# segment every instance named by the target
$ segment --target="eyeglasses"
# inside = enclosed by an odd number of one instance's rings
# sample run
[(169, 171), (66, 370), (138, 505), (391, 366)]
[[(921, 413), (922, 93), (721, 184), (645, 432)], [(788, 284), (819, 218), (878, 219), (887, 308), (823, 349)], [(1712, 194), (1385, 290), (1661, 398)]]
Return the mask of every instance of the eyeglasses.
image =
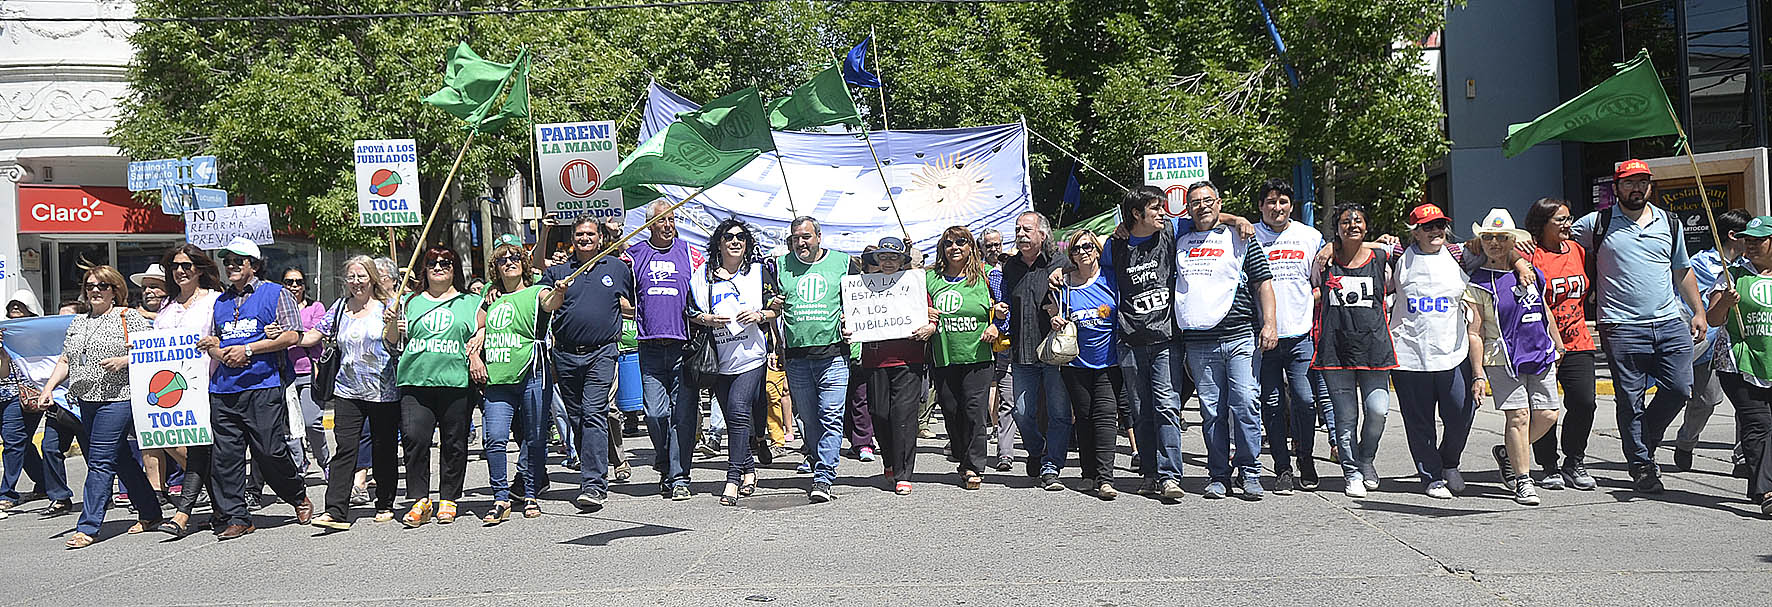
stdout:
[(429, 268), (450, 268), (454, 267), (454, 262), (446, 259), (433, 259), (425, 265)]
[(523, 256), (511, 254), (499, 257), (494, 260), (496, 264), (501, 265), (511, 264), (516, 265), (520, 265), (524, 260)]
[(722, 241), (729, 240), (747, 240), (747, 232), (740, 230), (733, 230), (720, 234), (720, 238)]
[(939, 242), (942, 248), (953, 247), (966, 247), (972, 244), (971, 240), (961, 239), (945, 239)]
[(177, 270), (194, 271), (196, 264), (193, 262), (186, 261), (188, 262), (173, 262), (170, 264), (173, 270)]
[(288, 287), (300, 287), (305, 285), (305, 280), (301, 278), (294, 278), (292, 279), (285, 279), (281, 282)]
[(1482, 241), (1489, 242), (1499, 242), (1511, 240), (1511, 236), (1503, 234), (1486, 233), (1479, 236)]
[(345, 283), (356, 284), (368, 283), (370, 280), (368, 275), (349, 275), (344, 278)]
[(1648, 180), (1625, 180), (1616, 182), (1618, 187), (1628, 189), (1648, 189), (1652, 184), (1652, 182)]
[(86, 290), (95, 290), (110, 291), (114, 289), (115, 285), (103, 282), (88, 282), (83, 285)]
[(1188, 202), (1189, 205), (1198, 206), (1220, 203), (1220, 199), (1216, 197), (1204, 197), (1199, 199), (1190, 199)]

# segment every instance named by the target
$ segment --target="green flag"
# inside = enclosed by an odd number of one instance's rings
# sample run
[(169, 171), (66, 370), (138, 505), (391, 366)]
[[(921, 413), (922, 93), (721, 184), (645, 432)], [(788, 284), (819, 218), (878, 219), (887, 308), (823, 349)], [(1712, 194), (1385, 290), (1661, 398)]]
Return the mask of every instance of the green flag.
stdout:
[(735, 151), (754, 150), (760, 153), (774, 150), (775, 146), (765, 116), (760, 96), (753, 86), (709, 102), (696, 110), (679, 114), (677, 119), (696, 129), (708, 143), (723, 151)]
[(768, 105), (770, 124), (773, 129), (794, 130), (838, 124), (861, 125), (861, 119), (858, 110), (847, 90), (839, 65), (833, 64), (793, 91), (790, 95), (770, 101)]
[(1530, 122), (1510, 125), (1503, 146), (1504, 157), (1512, 157), (1540, 142), (1553, 139), (1588, 142), (1607, 142), (1677, 134), (1679, 130), (1658, 74), (1645, 48), (1632, 60), (1614, 66), (1618, 70), (1615, 75)]
[[(464, 41), (446, 55), (445, 87), (425, 98), (424, 102), (441, 108), (466, 122), (468, 127), (484, 133), (497, 132), (511, 117), (528, 117), (527, 73), (529, 66), (529, 57), (526, 50), (520, 51), (518, 59), (509, 65), (483, 60)], [(508, 88), (510, 93), (500, 105), (501, 96)]]
[[(776, 149), (763, 114), (760, 98), (754, 88), (748, 88), (712, 101), (696, 110), (679, 114), (678, 119), (643, 142), (621, 162), (600, 187), (605, 190), (664, 184), (700, 188), (717, 184), (738, 171), (762, 153)], [(658, 197), (647, 187), (635, 196), (624, 196), (624, 206), (636, 207)]]
[(1101, 236), (1111, 234), (1120, 223), (1120, 216), (1118, 207), (1054, 231), (1053, 238), (1061, 240), (1068, 239), (1069, 235), (1077, 230), (1087, 230)]

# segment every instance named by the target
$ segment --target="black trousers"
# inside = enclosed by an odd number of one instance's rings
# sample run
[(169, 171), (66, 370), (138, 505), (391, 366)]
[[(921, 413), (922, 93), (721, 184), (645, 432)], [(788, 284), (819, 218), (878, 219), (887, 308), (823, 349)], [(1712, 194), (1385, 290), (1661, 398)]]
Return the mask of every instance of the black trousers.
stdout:
[[(1596, 351), (1591, 351), (1567, 352), (1557, 366), (1557, 382), (1562, 387), (1564, 407), (1558, 423), (1533, 444), (1534, 457), (1540, 467), (1548, 471), (1560, 470), (1562, 462), (1579, 463), (1584, 460), (1596, 415)], [(1561, 461), (1558, 455), (1559, 427), (1562, 452)]]
[(210, 471), (212, 467), (212, 448), (208, 445), (186, 447), (185, 477), (180, 495), (174, 497), (177, 511), (188, 516), (192, 514), (204, 488), (209, 488), (212, 502), (216, 491), (213, 482), (214, 478)]
[[(429, 497), (431, 484), (431, 450), (433, 432), (440, 434), (439, 455), (439, 499), (447, 501), (458, 501), (463, 493), (467, 461), (468, 435), (475, 403), (478, 399), (477, 391), (471, 388), (402, 386), (400, 406), (407, 477), (407, 499), (417, 500)], [(377, 477), (378, 489), (386, 484)], [(379, 427), (379, 419), (372, 422)]]
[(252, 451), (254, 467), (261, 479), (284, 501), (296, 506), (306, 499), (305, 484), (288, 445), (289, 425), (283, 387), (279, 386), (227, 394), (212, 394), (212, 426), (215, 442), (211, 449), (212, 493), (215, 509), (220, 515), (215, 524), (251, 525), (252, 521), (244, 500), (247, 483), (246, 464), (248, 449)]
[(329, 478), (325, 498), (325, 511), (338, 520), (348, 520), (351, 493), (364, 429), (368, 428), (373, 454), (372, 473), (376, 481), (375, 507), (378, 511), (393, 509), (399, 475), (397, 453), (400, 418), (400, 403), (376, 402), (345, 398), (334, 398), (329, 402), (335, 414), (333, 436), (337, 449), (329, 463)]
[[(868, 381), (868, 396), (876, 440), (882, 451), (884, 466), (892, 471), (894, 481), (910, 481), (914, 468), (921, 408), (924, 397), (924, 365), (917, 364), (871, 369)], [(795, 406), (809, 406), (797, 402)]]
[(932, 367), (931, 373), (950, 443), (950, 451), (958, 459), (960, 472), (981, 473), (986, 465), (986, 429), (988, 422), (988, 398), (993, 379), (993, 370), (991, 362)]
[(1767, 493), (1772, 491), (1772, 411), (1772, 388), (1763, 388), (1748, 384), (1739, 373), (1717, 373), (1717, 378), (1727, 397), (1735, 405), (1740, 446), (1749, 469), (1747, 496), (1752, 503), (1759, 504)]
[(1112, 482), (1118, 425), (1118, 398), (1123, 378), (1120, 367), (1115, 366), (1099, 369), (1065, 366), (1059, 370), (1068, 391), (1073, 411), (1073, 421), (1079, 453), (1079, 462), (1084, 478), (1098, 482)]

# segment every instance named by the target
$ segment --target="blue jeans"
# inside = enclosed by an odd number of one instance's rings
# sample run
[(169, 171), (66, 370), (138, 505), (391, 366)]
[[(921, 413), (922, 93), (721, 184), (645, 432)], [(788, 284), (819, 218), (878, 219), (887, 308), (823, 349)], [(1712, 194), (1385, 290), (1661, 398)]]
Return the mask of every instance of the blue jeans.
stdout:
[[(1602, 340), (1613, 374), (1617, 423), (1621, 434), (1623, 453), (1633, 471), (1654, 466), (1654, 453), (1662, 441), (1667, 428), (1679, 414), (1690, 395), (1693, 382), (1694, 343), (1687, 323), (1678, 317), (1664, 321), (1631, 325), (1606, 323), (1599, 326)], [(1658, 390), (1654, 398), (1645, 403), (1645, 393), (1652, 379)]]
[(72, 499), (72, 492), (67, 484), (59, 431), (46, 426), (42, 452), (32, 442), (33, 434), (44, 414), (25, 411), (20, 400), (15, 397), (0, 403), (0, 437), (4, 443), (3, 461), (4, 475), (0, 482), (0, 500), (18, 501), (21, 497), (15, 488), (21, 473), (33, 482), (37, 491), (43, 492), (50, 500)]
[(1301, 462), (1311, 459), (1314, 448), (1316, 420), (1314, 383), (1308, 370), (1314, 354), (1314, 343), (1309, 335), (1280, 338), (1275, 349), (1257, 354), (1261, 389), (1260, 398), (1262, 419), (1275, 472), (1291, 471), (1294, 459)]
[(507, 479), (508, 454), (507, 444), (513, 433), (519, 443), (517, 463), (517, 480), (522, 498), (531, 499), (538, 497), (545, 488), (547, 456), (546, 426), (548, 418), (543, 375), (532, 371), (527, 378), (513, 384), (488, 385), (484, 391), (484, 450), (489, 472), (489, 483), (496, 501), (507, 501), (511, 499), (510, 483)]
[(1172, 342), (1141, 346), (1130, 346), (1123, 352), (1131, 358), (1131, 364), (1124, 366), (1127, 392), (1136, 392), (1135, 397), (1128, 399), (1132, 406), (1132, 414), (1140, 468), (1146, 479), (1165, 480), (1179, 480), (1182, 476), (1181, 418), (1182, 404), (1174, 390), (1172, 382)]
[(139, 520), (152, 522), (161, 518), (159, 502), (140, 464), (129, 456), (126, 440), (134, 433), (130, 401), (104, 402), (80, 401), (82, 424), (80, 441), (86, 452), (87, 473), (82, 494), (82, 513), (76, 526), (76, 531), (90, 535), (96, 534), (103, 523), (110, 501), (113, 482), (120, 479), (125, 490), (134, 496)]
[(554, 352), (555, 378), (569, 421), (578, 431), (577, 448), (580, 459), (581, 492), (606, 495), (608, 487), (606, 477), (609, 465), (610, 432), (608, 410), (610, 405), (611, 389), (617, 370), (618, 345), (611, 343), (575, 354), (560, 346)]
[[(1186, 363), (1194, 378), (1201, 404), (1203, 433), (1207, 447), (1209, 479), (1230, 483), (1233, 469), (1245, 479), (1258, 479), (1262, 469), (1258, 459), (1261, 447), (1261, 427), (1256, 405), (1258, 386), (1254, 376), (1255, 341), (1251, 334), (1218, 342), (1204, 341), (1185, 341)], [(1230, 453), (1234, 440), (1236, 454)]]
[[(1068, 453), (1068, 443), (1072, 435), (1073, 416), (1067, 391), (1062, 380), (1059, 367), (1036, 363), (1032, 364), (1014, 364), (1011, 370), (1013, 381), (1014, 417), (1030, 462), (1038, 459), (1040, 474), (1057, 474), (1063, 469)], [(1044, 425), (1041, 417), (1043, 407)]]
[(687, 385), (684, 374), (684, 342), (673, 340), (648, 340), (640, 342), (638, 351), (644, 404), (644, 414), (654, 453), (654, 467), (661, 475), (661, 486), (688, 486), (695, 442), (700, 420), (698, 389)]
[(1333, 440), (1339, 452), (1344, 477), (1351, 479), (1361, 472), (1361, 465), (1372, 466), (1384, 428), (1389, 405), (1389, 370), (1322, 370), (1321, 374), (1327, 387), (1328, 396), (1333, 405)]
[(814, 464), (813, 482), (830, 484), (835, 480), (844, 427), (845, 404), (848, 386), (848, 364), (843, 356), (823, 358), (788, 358), (784, 369), (796, 414), (801, 424), (804, 456)]

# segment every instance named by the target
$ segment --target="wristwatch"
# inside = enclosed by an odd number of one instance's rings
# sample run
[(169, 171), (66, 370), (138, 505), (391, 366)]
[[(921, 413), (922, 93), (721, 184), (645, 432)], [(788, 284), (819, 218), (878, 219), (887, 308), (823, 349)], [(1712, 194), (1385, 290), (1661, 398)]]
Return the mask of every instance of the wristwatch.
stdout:
[(250, 358), (255, 355), (254, 354), (250, 344), (244, 346), (247, 357)]

